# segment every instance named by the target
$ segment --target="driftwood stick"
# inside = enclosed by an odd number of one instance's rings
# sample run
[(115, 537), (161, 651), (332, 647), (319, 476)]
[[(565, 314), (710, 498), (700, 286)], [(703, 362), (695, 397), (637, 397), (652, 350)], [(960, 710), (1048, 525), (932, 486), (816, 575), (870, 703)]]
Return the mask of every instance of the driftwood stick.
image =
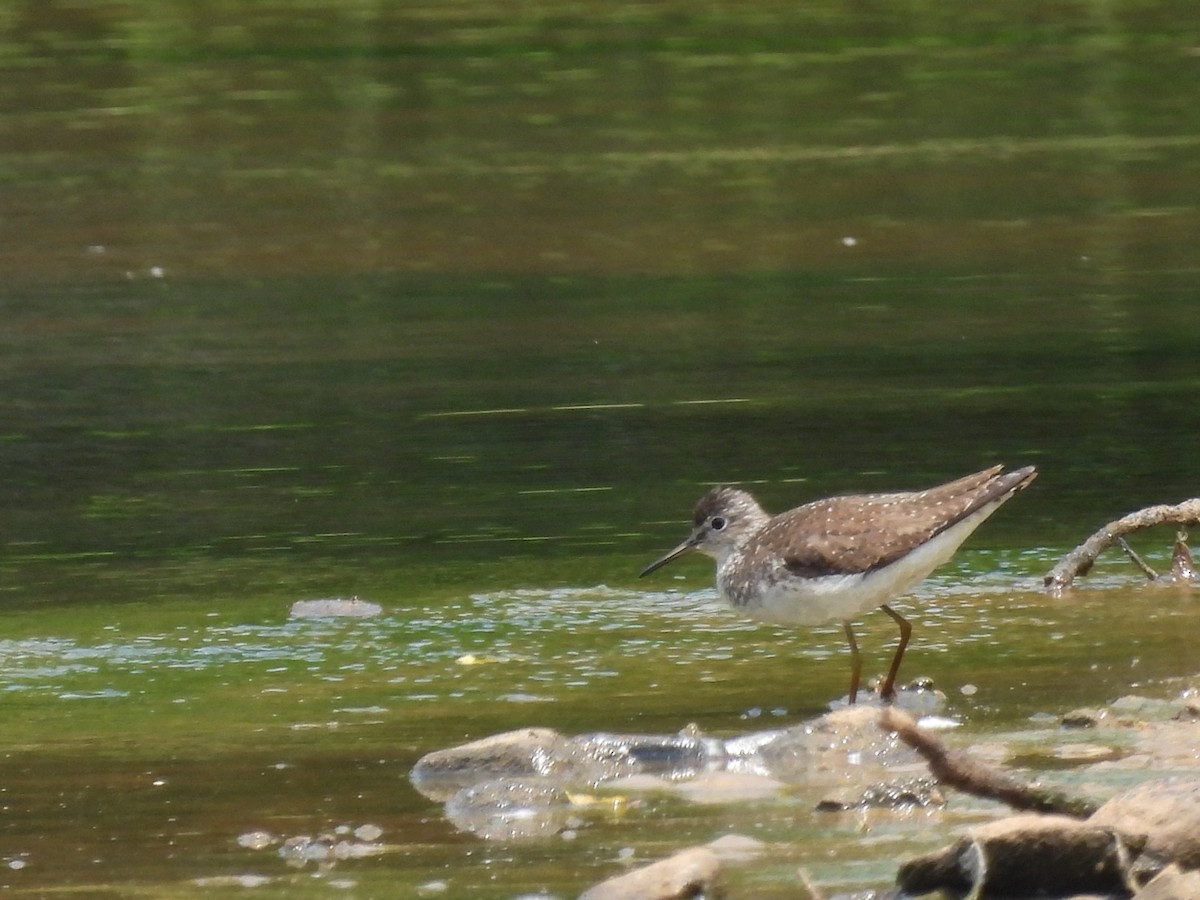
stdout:
[(1193, 498), (1174, 505), (1156, 505), (1130, 513), (1106, 525), (1061, 559), (1044, 578), (1044, 585), (1053, 592), (1060, 593), (1070, 588), (1075, 577), (1085, 574), (1091, 568), (1099, 554), (1125, 535), (1135, 531), (1163, 524), (1186, 526), (1200, 524), (1200, 498)]
[(886, 707), (881, 714), (879, 724), (882, 729), (896, 733), (901, 741), (916, 751), (927, 763), (931, 772), (938, 781), (969, 794), (1001, 802), (1016, 810), (1055, 813), (1076, 818), (1088, 818), (1099, 806), (1093, 802), (1058, 791), (1042, 788), (1019, 781), (1006, 773), (979, 762), (963, 751), (947, 747), (935, 733), (920, 728), (912, 717), (892, 707)]
[(1128, 543), (1124, 537), (1119, 537), (1116, 542), (1135, 565), (1146, 575), (1149, 580), (1154, 581), (1160, 579), (1158, 573), (1144, 561), (1140, 555), (1136, 553)]

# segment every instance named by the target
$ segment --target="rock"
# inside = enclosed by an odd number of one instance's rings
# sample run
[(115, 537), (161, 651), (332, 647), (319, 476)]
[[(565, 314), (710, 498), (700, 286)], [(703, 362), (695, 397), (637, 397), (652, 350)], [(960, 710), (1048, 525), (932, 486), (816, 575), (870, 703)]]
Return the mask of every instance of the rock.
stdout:
[(782, 783), (768, 777), (751, 773), (723, 771), (702, 772), (696, 777), (670, 783), (672, 791), (692, 803), (705, 804), (720, 804), (735, 803), (778, 796), (784, 787)]
[(445, 807), (447, 818), (460, 830), (471, 832), (485, 839), (505, 841), (527, 838), (547, 837), (559, 833), (567, 826), (572, 806), (568, 793), (549, 779), (505, 779), (485, 782), (462, 789), (447, 801)]
[(379, 604), (361, 600), (355, 596), (351, 598), (326, 598), (295, 601), (290, 608), (290, 616), (297, 618), (358, 617), (367, 617), (379, 615), (383, 610)]
[(754, 858), (765, 852), (767, 845), (763, 842), (748, 836), (737, 834), (727, 834), (713, 840), (704, 846), (710, 849), (722, 862), (744, 862)]
[(932, 778), (926, 777), (897, 779), (873, 784), (862, 790), (844, 790), (835, 792), (824, 797), (816, 805), (817, 811), (836, 812), (870, 808), (875, 808), (940, 807), (945, 805), (945, 798)]
[(1131, 846), (1111, 828), (1062, 816), (1019, 815), (972, 828), (952, 846), (902, 864), (896, 881), (904, 893), (919, 894), (940, 890), (969, 893), (973, 896), (1057, 896), (1091, 892), (1106, 894), (1126, 891), (1129, 877), (1125, 863), (1128, 854), (1140, 852), (1140, 845)]
[(432, 752), (419, 759), (409, 777), (416, 788), (430, 799), (443, 800), (471, 784), (501, 778), (543, 777), (556, 779), (562, 786), (580, 787), (623, 776), (656, 775), (680, 784), (707, 772), (723, 770), (730, 759), (720, 739), (691, 734), (651, 735), (594, 733), (569, 738), (547, 728), (527, 728), (496, 735), (456, 747)]
[(726, 755), (722, 740), (691, 733), (667, 735), (611, 734), (602, 732), (582, 735), (572, 739), (587, 757), (605, 764), (610, 770), (642, 774), (661, 774), (676, 778), (686, 778), (723, 764)]
[(1088, 823), (1118, 829), (1127, 836), (1136, 836), (1144, 842), (1146, 858), (1138, 863), (1139, 871), (1156, 870), (1171, 861), (1187, 869), (1200, 869), (1200, 778), (1178, 777), (1147, 782), (1108, 801), (1088, 819)]
[(1050, 755), (1053, 760), (1066, 763), (1085, 764), (1118, 759), (1124, 754), (1120, 748), (1100, 744), (1084, 743), (1063, 744), (1052, 748)]
[(1109, 711), (1123, 721), (1138, 719), (1159, 718), (1166, 719), (1175, 711), (1173, 703), (1167, 700), (1144, 697), (1136, 695), (1125, 695), (1113, 701), (1108, 707)]
[(681, 851), (668, 858), (612, 878), (593, 886), (580, 895), (579, 900), (671, 900), (700, 897), (713, 898), (721, 896), (719, 860), (713, 851), (704, 847), (696, 847)]
[(940, 889), (989, 896), (1067, 895), (1088, 892), (1125, 895), (1134, 885), (1148, 882), (1175, 864), (1180, 873), (1159, 883), (1163, 899), (1177, 896), (1166, 891), (1181, 890), (1180, 897), (1200, 898), (1200, 890), (1191, 890), (1182, 870), (1200, 869), (1200, 779), (1181, 777), (1148, 782), (1111, 799), (1085, 821), (1057, 816), (1020, 815), (973, 828), (951, 846), (903, 864), (897, 881), (904, 892), (918, 894)]
[(1067, 713), (1061, 717), (1061, 726), (1068, 728), (1094, 728), (1105, 714), (1094, 709), (1080, 708)]
[(901, 744), (895, 734), (886, 732), (878, 727), (879, 710), (865, 705), (837, 710), (818, 719), (781, 732), (771, 741), (760, 748), (758, 754), (768, 774), (785, 782), (811, 783), (816, 775), (837, 780), (851, 770), (860, 778), (868, 781), (885, 775), (884, 768), (899, 765), (919, 765), (919, 759), (915, 753)]
[(430, 799), (445, 801), (461, 790), (479, 783), (507, 778), (553, 778), (564, 784), (588, 784), (614, 774), (613, 768), (591, 757), (573, 740), (547, 728), (523, 728), (454, 747), (425, 754), (414, 767), (409, 777), (416, 789)]
[(259, 830), (242, 833), (237, 838), (237, 844), (245, 849), (260, 850), (278, 843), (280, 839), (272, 833)]
[[(916, 754), (877, 727), (878, 710), (867, 706), (837, 710), (805, 725), (747, 734), (724, 741), (691, 728), (674, 735), (590, 733), (569, 738), (547, 727), (519, 729), (424, 755), (409, 774), (414, 787), (430, 799), (445, 802), (474, 786), (504, 782), (519, 782), (514, 791), (530, 790), (529, 785), (576, 791), (620, 779), (620, 790), (669, 790), (698, 803), (727, 803), (778, 795), (791, 781), (811, 785), (822, 779), (851, 798), (849, 806), (900, 806), (941, 804), (925, 784), (913, 790), (903, 767), (924, 771)], [(504, 835), (513, 825), (494, 822), (473, 812), (478, 802), (460, 802), (453, 817), (458, 826), (483, 836)], [(533, 822), (534, 834), (554, 831), (555, 822)]]
[(1192, 722), (1200, 721), (1200, 700), (1193, 698), (1189, 698), (1183, 705), (1173, 718), (1175, 721)]
[(1196, 900), (1200, 895), (1200, 873), (1193, 871), (1185, 872), (1173, 864), (1164, 869), (1134, 895), (1134, 900)]

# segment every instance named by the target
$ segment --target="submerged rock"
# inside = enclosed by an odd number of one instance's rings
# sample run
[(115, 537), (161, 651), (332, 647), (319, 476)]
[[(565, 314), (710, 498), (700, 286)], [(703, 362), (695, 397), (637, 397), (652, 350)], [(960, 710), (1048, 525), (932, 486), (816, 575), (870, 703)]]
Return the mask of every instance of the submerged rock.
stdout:
[(722, 765), (726, 757), (724, 742), (719, 739), (685, 732), (677, 735), (627, 735), (603, 733), (586, 734), (572, 739), (586, 755), (607, 765), (613, 772), (667, 775), (674, 778), (684, 778)]
[(623, 776), (638, 775), (658, 775), (675, 780), (692, 777), (704, 771), (722, 768), (727, 757), (722, 740), (692, 735), (625, 735), (597, 733), (568, 737), (548, 728), (525, 728), (492, 736), (459, 746), (431, 752), (417, 761), (410, 776), (415, 787), (430, 799), (445, 800), (458, 791), (478, 782), (507, 778), (545, 777), (564, 787), (584, 787)]
[(615, 775), (621, 770), (621, 761), (591, 754), (575, 740), (548, 728), (524, 728), (488, 737), (452, 748), (432, 752), (419, 759), (410, 775), (411, 781), (420, 792), (431, 799), (445, 801), (464, 789), (479, 783), (504, 779), (547, 778), (562, 786), (584, 786)]
[(781, 732), (756, 752), (767, 772), (782, 781), (809, 784), (815, 779), (851, 777), (858, 781), (882, 778), (887, 767), (922, 765), (915, 752), (904, 746), (894, 734), (883, 731), (878, 726), (878, 709), (868, 706), (855, 706), (839, 710)]
[(349, 598), (325, 598), (295, 601), (290, 608), (290, 616), (296, 618), (357, 617), (368, 617), (380, 615), (384, 609), (379, 604), (362, 600), (357, 597)]
[(612, 878), (593, 886), (580, 895), (579, 900), (681, 900), (701, 897), (711, 899), (722, 896), (719, 880), (721, 872), (720, 862), (713, 851), (705, 847), (694, 847), (679, 852), (670, 857)]
[(318, 836), (300, 835), (286, 839), (278, 850), (278, 854), (291, 865), (299, 867), (311, 862), (327, 865), (340, 861), (381, 855), (390, 849), (378, 843), (349, 840), (334, 834), (323, 834)]
[(727, 834), (713, 840), (704, 846), (711, 850), (721, 862), (745, 862), (758, 856), (766, 851), (767, 846), (764, 842), (748, 836), (737, 834)]
[(913, 779), (923, 768), (915, 754), (877, 726), (878, 709), (866, 705), (835, 711), (803, 725), (748, 734), (724, 740), (688, 728), (676, 735), (593, 733), (569, 737), (547, 728), (519, 729), (427, 754), (416, 763), (410, 776), (415, 787), (428, 798), (447, 803), (447, 815), (456, 826), (484, 838), (505, 840), (554, 835), (566, 826), (572, 793), (602, 785), (605, 789), (626, 792), (669, 791), (696, 803), (730, 803), (779, 795), (787, 784), (824, 785), (848, 799), (842, 808), (863, 807), (939, 806), (941, 797)]
[(505, 779), (481, 783), (462, 789), (446, 802), (446, 815), (458, 829), (474, 833), (485, 839), (505, 841), (522, 838), (551, 836), (560, 832), (567, 826), (571, 811), (571, 800), (568, 793), (548, 778), (525, 779)]

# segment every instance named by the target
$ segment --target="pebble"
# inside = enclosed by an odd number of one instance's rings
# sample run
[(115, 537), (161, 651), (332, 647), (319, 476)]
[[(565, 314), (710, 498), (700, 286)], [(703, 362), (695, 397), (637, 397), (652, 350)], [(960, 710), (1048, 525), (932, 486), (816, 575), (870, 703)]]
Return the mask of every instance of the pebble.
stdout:
[(362, 841), (371, 842), (377, 841), (383, 834), (383, 829), (377, 825), (371, 824), (362, 824), (353, 831), (355, 837)]
[(278, 842), (279, 838), (272, 834), (264, 831), (250, 831), (242, 834), (238, 836), (237, 841), (238, 845), (244, 848), (254, 850), (260, 850), (270, 846)]

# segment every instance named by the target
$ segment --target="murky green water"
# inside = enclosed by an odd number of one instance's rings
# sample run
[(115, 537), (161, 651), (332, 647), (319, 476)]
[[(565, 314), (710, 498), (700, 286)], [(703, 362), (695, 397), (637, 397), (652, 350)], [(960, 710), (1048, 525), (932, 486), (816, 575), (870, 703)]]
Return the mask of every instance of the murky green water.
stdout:
[[(256, 894), (402, 896), (441, 880), (447, 896), (570, 895), (618, 869), (626, 847), (640, 860), (735, 830), (773, 842), (768, 857), (731, 875), (739, 896), (792, 896), (797, 865), (833, 891), (886, 886), (898, 857), (934, 845), (979, 807), (957, 800), (947, 813), (830, 821), (804, 793), (714, 808), (659, 798), (619, 819), (597, 815), (572, 839), (497, 847), (457, 833), (406, 779), (422, 752), (516, 726), (672, 732), (691, 722), (723, 735), (819, 713), (846, 688), (840, 628), (790, 632), (743, 623), (716, 602), (708, 564), (696, 560), (641, 583), (636, 571), (680, 538), (696, 495), (714, 481), (747, 482), (773, 510), (831, 492), (926, 486), (996, 461), (1039, 465), (1043, 475), (906, 604), (917, 626), (906, 672), (932, 674), (971, 733), (1026, 727), (1027, 718), (1133, 692), (1174, 697), (1193, 674), (1198, 607), (1190, 594), (1148, 589), (1115, 557), (1068, 600), (1043, 596), (1039, 578), (1061, 553), (1121, 511), (1194, 495), (1200, 353), (1197, 76), (1200, 31), (1185, 4), (955, 10), (845, 5), (557, 4), (553, 6), (312, 4), (129, 9), (101, 4), (13, 4), (0, 11), (5, 140), (0, 148), (0, 521), (1, 883), (16, 891), (158, 896)], [(318, 870), (237, 845), (256, 828), (283, 836), (376, 824), (389, 853)], [(338, 621), (289, 620), (293, 600), (354, 594), (384, 606), (382, 618)], [(887, 663), (892, 623), (867, 618), (860, 639), (871, 670)], [(1135, 542), (1161, 565), (1172, 534)]]

